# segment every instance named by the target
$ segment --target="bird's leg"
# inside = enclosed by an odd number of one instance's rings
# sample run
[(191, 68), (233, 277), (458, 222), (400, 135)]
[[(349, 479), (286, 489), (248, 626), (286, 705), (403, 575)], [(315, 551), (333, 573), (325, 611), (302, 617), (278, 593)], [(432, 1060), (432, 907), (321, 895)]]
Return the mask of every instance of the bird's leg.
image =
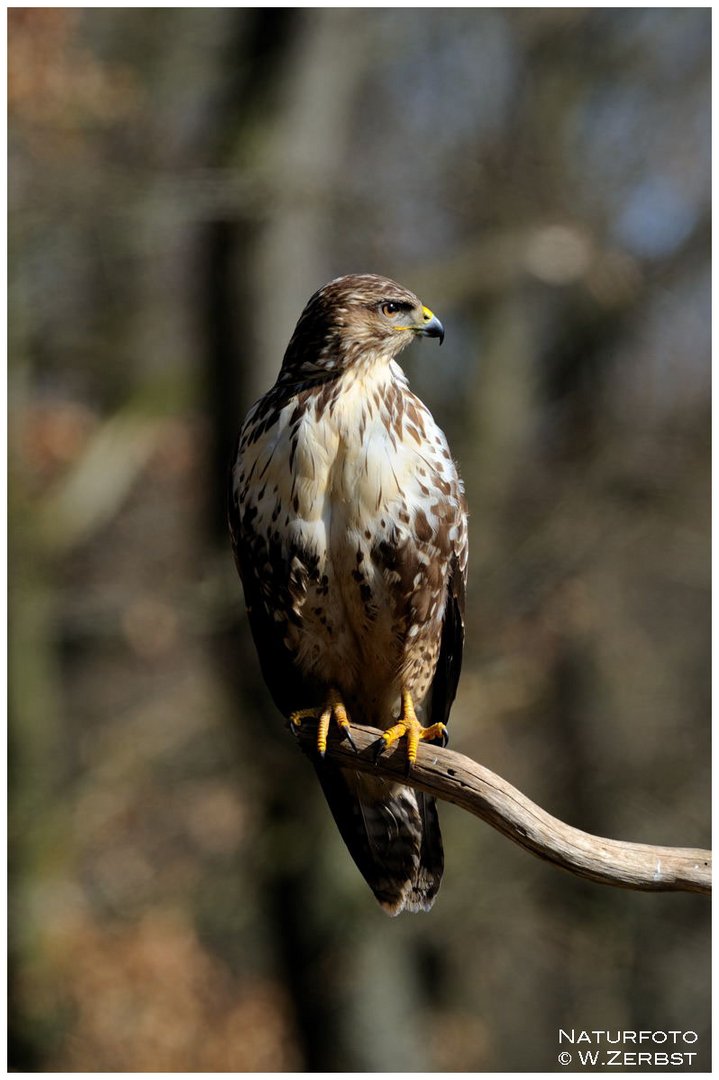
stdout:
[(408, 690), (402, 690), (401, 701), (402, 701), (400, 715), (396, 724), (384, 732), (377, 746), (376, 758), (385, 749), (403, 737), (407, 736), (407, 775), (416, 761), (419, 742), (438, 738), (442, 738), (442, 744), (446, 745), (448, 738), (447, 727), (442, 723), (436, 723), (426, 728), (422, 726), (416, 715), (411, 695)]
[(357, 749), (351, 734), (350, 725), (346, 709), (337, 691), (330, 690), (324, 707), (307, 708), (295, 711), (290, 716), (290, 723), (295, 727), (299, 728), (303, 720), (309, 718), (318, 718), (316, 749), (321, 757), (325, 756), (328, 734), (332, 718), (345, 733), (353, 749)]

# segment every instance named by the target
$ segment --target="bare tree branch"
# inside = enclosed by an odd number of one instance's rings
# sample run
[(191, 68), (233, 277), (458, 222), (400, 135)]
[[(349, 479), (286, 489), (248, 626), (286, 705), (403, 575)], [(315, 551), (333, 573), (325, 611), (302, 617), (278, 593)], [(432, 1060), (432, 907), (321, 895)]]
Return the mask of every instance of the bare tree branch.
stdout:
[[(420, 745), (416, 764), (407, 778), (404, 745), (398, 745), (382, 753), (375, 764), (374, 757), (380, 730), (351, 725), (351, 734), (358, 749), (354, 751), (347, 740), (332, 734), (327, 749), (327, 761), (409, 784), (413, 787), (455, 804), (477, 816), (532, 853), (580, 876), (605, 884), (631, 889), (651, 891), (686, 891), (709, 894), (711, 890), (711, 851), (699, 849), (663, 847), (619, 841), (591, 835), (569, 825), (547, 813), (506, 781), (466, 756), (425, 743)], [(315, 751), (315, 727), (310, 722), (301, 729), (297, 737), (303, 750), (311, 756)]]

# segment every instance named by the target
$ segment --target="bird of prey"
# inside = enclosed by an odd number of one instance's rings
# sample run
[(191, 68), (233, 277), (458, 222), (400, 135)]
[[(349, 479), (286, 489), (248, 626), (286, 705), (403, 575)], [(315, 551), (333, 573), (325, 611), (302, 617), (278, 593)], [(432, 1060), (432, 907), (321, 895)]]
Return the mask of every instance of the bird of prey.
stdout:
[(363, 876), (388, 914), (431, 908), (443, 871), (443, 849), (434, 799), (401, 783), (323, 761), (330, 723), (348, 732), (348, 722), (384, 729), (380, 750), (406, 736), (408, 770), (415, 761), (419, 740), (446, 741), (446, 724), (459, 679), (464, 635), (463, 616), (467, 560), (467, 519), (463, 488), (445, 438), (423, 403), (412, 393), (395, 357), (418, 336), (444, 338), (441, 321), (408, 289), (372, 273), (336, 278), (311, 296), (292, 335), (275, 385), (251, 408), (242, 428), (230, 477), (229, 514), (231, 538), (263, 676), (278, 708), (293, 725), (314, 717), (318, 722), (315, 768), (342, 837)]

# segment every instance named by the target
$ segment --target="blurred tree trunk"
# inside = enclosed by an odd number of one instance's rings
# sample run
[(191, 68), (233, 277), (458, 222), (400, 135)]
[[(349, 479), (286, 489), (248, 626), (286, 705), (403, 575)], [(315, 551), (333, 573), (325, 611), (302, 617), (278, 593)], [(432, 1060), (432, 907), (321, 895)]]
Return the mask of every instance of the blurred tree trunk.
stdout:
[[(275, 12), (263, 9), (254, 13), (255, 27), (248, 39), (266, 42), (259, 54), (246, 53), (241, 115), (228, 115), (228, 161), (243, 161), (261, 181), (261, 214), (253, 211), (234, 220), (216, 220), (205, 229), (206, 291), (202, 314), (211, 348), (207, 360), (214, 443), (212, 488), (225, 487), (226, 451), (236, 435), (247, 406), (274, 383), (289, 336), (309, 294), (331, 277), (334, 258), (332, 228), (336, 198), (358, 80), (363, 74), (369, 47), (363, 13), (346, 11)], [(290, 740), (263, 687), (245, 621), (228, 633), (220, 648), (223, 672), (238, 701), (241, 752), (265, 768), (260, 846), (268, 849), (263, 859), (271, 939), (276, 942), (283, 983), (290, 990), (307, 1071), (360, 1071), (373, 1068), (415, 1069), (422, 1063), (421, 1037), (406, 1001), (413, 977), (387, 950), (376, 950), (370, 966), (363, 962), (357, 947), (347, 948), (343, 893), (323, 852), (329, 816), (312, 773)], [(374, 1000), (376, 986), (392, 985), (393, 1010), (371, 1006), (371, 1039), (357, 1039), (357, 1016)], [(282, 743), (264, 753), (250, 749), (262, 741), (272, 748), (278, 738)], [(224, 522), (218, 529), (219, 544), (227, 545)], [(402, 1013), (402, 1031), (397, 1030), (397, 1014)], [(236, 608), (242, 607), (238, 582)]]

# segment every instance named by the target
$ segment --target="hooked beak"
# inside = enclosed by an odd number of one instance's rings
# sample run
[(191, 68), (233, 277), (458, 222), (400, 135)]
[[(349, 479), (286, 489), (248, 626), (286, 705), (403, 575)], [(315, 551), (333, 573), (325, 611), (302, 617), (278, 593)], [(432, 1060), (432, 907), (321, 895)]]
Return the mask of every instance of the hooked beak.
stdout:
[(444, 329), (442, 324), (439, 319), (435, 316), (431, 310), (423, 306), (422, 310), (423, 320), (423, 324), (417, 327), (417, 333), (429, 337), (438, 338), (441, 346), (444, 339)]

